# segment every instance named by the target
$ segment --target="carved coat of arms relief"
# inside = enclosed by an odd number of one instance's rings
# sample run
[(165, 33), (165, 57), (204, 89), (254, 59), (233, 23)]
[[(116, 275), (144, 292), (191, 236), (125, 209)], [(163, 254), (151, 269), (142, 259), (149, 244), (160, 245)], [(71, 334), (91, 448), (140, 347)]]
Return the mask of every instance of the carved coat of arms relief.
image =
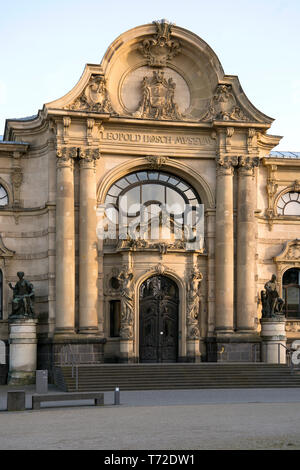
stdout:
[(171, 37), (173, 25), (165, 20), (152, 22), (156, 25), (156, 34), (151, 38), (145, 39), (139, 47), (139, 50), (146, 59), (148, 67), (154, 67), (152, 77), (144, 76), (140, 84), (141, 98), (138, 109), (133, 113), (133, 117), (158, 119), (181, 120), (185, 117), (178, 109), (178, 105), (175, 101), (175, 94), (176, 84), (172, 77), (166, 78), (164, 68), (168, 66), (175, 55), (179, 54), (181, 47), (179, 42)]
[(152, 77), (144, 77), (142, 81), (142, 98), (140, 102), (138, 110), (134, 113), (134, 117), (144, 118), (163, 119), (181, 120), (185, 117), (180, 112), (174, 98), (176, 85), (174, 81), (171, 77), (167, 80), (164, 75), (164, 71), (154, 69)]

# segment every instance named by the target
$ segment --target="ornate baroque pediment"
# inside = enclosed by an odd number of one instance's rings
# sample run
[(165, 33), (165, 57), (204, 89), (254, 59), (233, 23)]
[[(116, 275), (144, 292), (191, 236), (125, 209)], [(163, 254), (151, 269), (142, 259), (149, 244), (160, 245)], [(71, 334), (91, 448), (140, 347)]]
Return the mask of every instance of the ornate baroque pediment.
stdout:
[(94, 74), (91, 77), (89, 82), (84, 89), (80, 95), (70, 104), (66, 106), (66, 109), (75, 110), (81, 110), (93, 112), (116, 114), (113, 109), (109, 98), (107, 89), (106, 85), (106, 81), (103, 75)]
[(287, 242), (283, 250), (278, 256), (274, 257), (274, 261), (280, 263), (285, 263), (296, 262), (300, 263), (300, 239), (295, 239), (295, 240)]
[(156, 26), (156, 33), (153, 37), (149, 39), (145, 39), (139, 47), (139, 50), (143, 55), (146, 59), (149, 66), (160, 67), (166, 66), (170, 62), (172, 58), (180, 52), (180, 44), (178, 41), (171, 38), (172, 30), (172, 24), (163, 19), (163, 20), (153, 22)]
[(214, 95), (211, 100), (208, 108), (202, 116), (200, 120), (207, 122), (215, 120), (234, 121), (249, 121), (253, 120), (243, 112), (243, 111), (238, 105), (232, 89), (232, 86), (227, 84), (219, 84)]

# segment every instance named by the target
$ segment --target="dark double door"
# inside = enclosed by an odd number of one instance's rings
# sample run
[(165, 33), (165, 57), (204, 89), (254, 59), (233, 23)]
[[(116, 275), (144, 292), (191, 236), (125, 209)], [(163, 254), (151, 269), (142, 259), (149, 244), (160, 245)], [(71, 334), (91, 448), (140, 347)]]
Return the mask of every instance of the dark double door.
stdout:
[(150, 363), (159, 362), (176, 362), (178, 355), (178, 306), (179, 302), (177, 285), (170, 279), (164, 276), (158, 275), (145, 280), (140, 289), (140, 321), (139, 336), (140, 350), (139, 352), (140, 362), (146, 362)]

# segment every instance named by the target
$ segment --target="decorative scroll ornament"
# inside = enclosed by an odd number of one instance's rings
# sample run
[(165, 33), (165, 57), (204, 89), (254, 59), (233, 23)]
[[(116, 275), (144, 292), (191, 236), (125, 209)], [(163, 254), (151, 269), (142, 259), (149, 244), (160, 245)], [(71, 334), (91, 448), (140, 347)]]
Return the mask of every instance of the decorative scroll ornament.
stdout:
[(200, 119), (200, 121), (211, 121), (215, 120), (234, 121), (247, 121), (251, 120), (241, 109), (237, 104), (236, 99), (233, 93), (231, 85), (224, 85), (219, 84), (213, 97), (209, 105), (208, 109)]
[[(300, 260), (300, 239), (294, 239), (294, 240), (286, 242), (284, 248), (280, 254), (273, 258), (275, 263), (279, 266), (279, 272), (281, 272), (288, 267), (299, 266)], [(280, 278), (282, 276), (279, 276), (279, 280)]]
[(199, 322), (198, 317), (199, 313), (200, 301), (200, 295), (199, 291), (201, 282), (203, 278), (202, 273), (195, 267), (192, 271), (189, 279), (187, 285), (187, 333), (188, 339), (200, 339)]
[(23, 173), (21, 168), (19, 167), (15, 167), (11, 175), (11, 180), (13, 188), (14, 202), (13, 201), (14, 206), (16, 206), (20, 205), (20, 190), (23, 180)]
[(142, 81), (142, 98), (140, 102), (138, 110), (133, 115), (134, 117), (143, 118), (162, 119), (181, 120), (185, 117), (179, 111), (178, 106), (174, 100), (174, 96), (176, 85), (171, 76), (168, 80), (164, 78), (164, 71), (153, 71), (153, 77), (144, 77)]
[(146, 59), (149, 66), (159, 67), (163, 67), (167, 65), (171, 61), (173, 57), (179, 53), (181, 49), (180, 44), (177, 40), (171, 39), (172, 29), (172, 24), (163, 19), (163, 20), (153, 22), (156, 26), (156, 35), (149, 39), (145, 39), (139, 47), (139, 50), (143, 55)]
[(291, 261), (289, 260), (295, 261), (293, 260), (299, 261), (300, 259), (300, 240), (297, 240), (297, 239), (292, 242), (289, 243), (288, 248), (285, 255), (285, 259)]
[(90, 81), (81, 94), (75, 101), (66, 107), (66, 109), (75, 110), (91, 111), (94, 112), (116, 114), (113, 109), (109, 98), (108, 93), (106, 86), (106, 82), (105, 78), (101, 75), (92, 75)]

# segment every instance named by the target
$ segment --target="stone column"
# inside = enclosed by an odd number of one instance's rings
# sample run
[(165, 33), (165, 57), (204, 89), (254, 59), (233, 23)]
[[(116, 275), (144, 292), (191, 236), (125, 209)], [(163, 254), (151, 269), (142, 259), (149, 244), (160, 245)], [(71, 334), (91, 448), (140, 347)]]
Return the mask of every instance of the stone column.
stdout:
[(254, 167), (258, 165), (258, 158), (248, 157), (239, 157), (238, 182), (237, 221), (237, 319), (237, 328), (239, 333), (253, 333), (257, 327), (254, 320), (256, 316), (255, 291), (255, 267), (256, 245), (256, 233), (254, 212), (256, 207), (256, 194), (254, 172)]
[(237, 157), (223, 157), (218, 159), (217, 164), (216, 208), (215, 270), (215, 275), (216, 283), (215, 287), (216, 297), (216, 317), (215, 330), (218, 335), (229, 334), (233, 332), (234, 320), (234, 249), (233, 226), (233, 178), (234, 166), (236, 166), (238, 161)]
[(80, 161), (80, 203), (79, 226), (79, 253), (80, 257), (79, 262), (79, 333), (86, 334), (98, 334), (98, 317), (97, 313), (98, 293), (98, 282), (97, 237), (96, 229), (97, 225), (96, 208), (97, 208), (96, 191), (96, 162), (100, 157), (100, 153), (99, 149), (92, 149), (88, 148), (84, 150), (81, 148), (79, 153)]
[(74, 160), (77, 155), (77, 148), (60, 147), (57, 151), (57, 185), (56, 208), (56, 324), (55, 333), (68, 335), (75, 333), (75, 235), (74, 212), (74, 181), (73, 176)]

